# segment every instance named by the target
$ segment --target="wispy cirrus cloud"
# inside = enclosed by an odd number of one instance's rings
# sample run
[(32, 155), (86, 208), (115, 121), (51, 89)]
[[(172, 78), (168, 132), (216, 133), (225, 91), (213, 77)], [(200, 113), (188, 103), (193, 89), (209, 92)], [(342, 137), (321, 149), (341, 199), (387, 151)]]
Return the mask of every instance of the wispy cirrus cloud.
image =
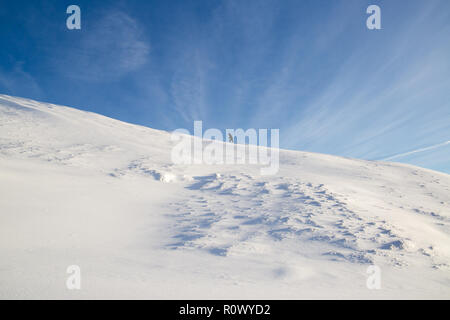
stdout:
[(206, 86), (208, 69), (207, 62), (207, 57), (202, 56), (201, 52), (194, 49), (191, 51), (185, 51), (175, 65), (178, 66), (174, 72), (170, 84), (170, 94), (175, 112), (179, 114), (185, 123), (191, 123), (195, 120), (204, 119), (208, 108), (207, 103), (207, 90)]
[[(383, 158), (387, 154), (402, 154), (412, 149), (419, 150), (425, 145), (436, 145), (450, 136), (450, 107), (446, 88), (450, 88), (450, 63), (447, 57), (450, 50), (449, 42), (441, 41), (449, 36), (449, 28), (445, 27), (447, 14), (438, 6), (446, 3), (436, 2), (414, 4), (408, 18), (399, 26), (382, 29), (379, 34), (371, 33), (366, 34), (367, 39), (354, 47), (354, 51), (344, 59), (319, 92), (315, 93), (313, 98), (299, 106), (300, 112), (291, 114), (290, 125), (283, 129), (284, 143), (288, 147), (369, 159)], [(386, 14), (385, 25), (389, 25), (396, 16)], [(396, 12), (394, 8), (383, 12)], [(421, 150), (426, 153), (434, 148)], [(432, 161), (427, 161), (428, 166), (432, 166)]]
[(12, 63), (12, 67), (8, 70), (0, 67), (0, 89), (4, 92), (12, 92), (17, 95), (26, 96), (30, 96), (43, 97), (43, 93), (38, 83), (34, 77), (29, 73), (24, 70), (24, 66), (23, 62), (16, 61)]
[(244, 3), (230, 0), (222, 2), (201, 22), (180, 20), (183, 27), (177, 40), (171, 47), (173, 53), (169, 90), (175, 113), (189, 126), (197, 118), (219, 127), (269, 127), (281, 129), (281, 143), (283, 147), (370, 159), (378, 159), (390, 154), (402, 153), (448, 139), (450, 126), (448, 107), (444, 88), (449, 86), (450, 63), (447, 57), (450, 50), (448, 42), (442, 42), (450, 32), (445, 28), (447, 15), (441, 7), (446, 5), (444, 1), (415, 2), (405, 9), (398, 3), (383, 4), (383, 29), (379, 31), (368, 31), (365, 24), (367, 5), (361, 1), (329, 2), (320, 11), (311, 13), (313, 2), (291, 2), (286, 6), (276, 1), (249, 1)]
[[(177, 30), (179, 36), (175, 41), (170, 43), (171, 61), (169, 88), (172, 106), (185, 124), (190, 125), (192, 121), (200, 119), (213, 122), (218, 126), (219, 120), (232, 122), (238, 119), (243, 120), (239, 116), (242, 105), (252, 94), (252, 88), (259, 80), (254, 71), (264, 62), (264, 57), (270, 44), (270, 28), (276, 6), (274, 1), (254, 1), (246, 2), (230, 0), (222, 2), (211, 11), (211, 15), (202, 23), (190, 19), (190, 13), (181, 14), (179, 23), (183, 25), (183, 30)], [(264, 43), (266, 48), (261, 48)]]
[[(17, 28), (2, 28), (0, 34), (8, 35), (3, 43), (17, 60), (25, 61), (24, 65), (15, 69), (9, 65), (4, 53), (0, 71), (0, 86), (21, 87), (30, 92), (41, 86), (50, 99), (61, 104), (87, 106), (90, 110), (128, 121), (168, 130), (180, 127), (191, 128), (193, 120), (204, 120), (205, 126), (221, 128), (280, 128), (280, 147), (369, 159), (381, 159), (403, 154), (393, 159), (450, 172), (448, 145), (429, 149), (450, 138), (450, 109), (448, 91), (450, 87), (450, 19), (449, 0), (409, 1), (407, 5), (400, 1), (380, 1), (382, 13), (382, 30), (366, 29), (367, 8), (371, 0), (320, 1), (232, 0), (198, 2), (182, 1), (114, 1), (107, 10), (103, 4), (80, 0), (82, 11), (82, 31), (69, 31), (62, 27), (64, 20), (52, 20), (61, 9), (50, 1), (33, 3), (23, 21), (17, 21), (22, 5), (10, 2), (16, 14), (3, 15), (7, 25), (25, 26), (32, 42), (19, 27), (16, 38), (8, 36)], [(9, 93), (21, 92), (16, 88)], [(425, 150), (408, 154), (412, 150)]]
[(150, 45), (145, 39), (142, 27), (138, 21), (124, 12), (116, 10), (108, 10), (96, 20), (91, 19), (91, 21), (84, 23), (80, 31), (72, 32), (72, 38), (59, 53), (59, 59), (56, 60), (59, 70), (66, 76), (72, 78), (86, 81), (97, 82), (116, 80), (129, 73), (137, 70), (148, 62), (150, 51)]

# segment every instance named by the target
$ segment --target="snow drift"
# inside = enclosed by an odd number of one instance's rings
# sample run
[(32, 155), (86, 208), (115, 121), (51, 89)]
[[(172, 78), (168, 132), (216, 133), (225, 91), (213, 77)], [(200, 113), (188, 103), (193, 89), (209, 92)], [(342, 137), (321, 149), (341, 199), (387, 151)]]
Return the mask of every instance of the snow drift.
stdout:
[[(450, 298), (450, 175), (403, 164), (358, 160), (305, 152), (280, 150), (280, 171), (274, 176), (261, 176), (258, 165), (174, 165), (169, 157), (173, 146), (169, 133), (126, 123), (88, 112), (0, 94), (0, 298), (260, 298), (272, 299), (285, 298)], [(71, 265), (79, 265), (82, 277), (82, 290), (68, 290), (66, 268)], [(377, 265), (381, 271), (381, 290), (371, 290), (366, 286), (368, 266)]]

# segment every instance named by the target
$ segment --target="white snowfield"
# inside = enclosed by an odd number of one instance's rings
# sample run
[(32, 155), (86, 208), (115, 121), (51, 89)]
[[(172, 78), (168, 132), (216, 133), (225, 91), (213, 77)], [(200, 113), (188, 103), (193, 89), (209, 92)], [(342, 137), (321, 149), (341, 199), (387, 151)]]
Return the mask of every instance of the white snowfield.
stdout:
[[(88, 112), (0, 94), (0, 299), (68, 298), (73, 299), (99, 298), (180, 299), (311, 299), (450, 298), (450, 175), (404, 164), (358, 160), (305, 152), (280, 150), (280, 171), (274, 176), (260, 176), (260, 165), (174, 165), (170, 158), (174, 144), (169, 133), (126, 123)], [(81, 270), (81, 290), (70, 290), (66, 287), (67, 267), (77, 265)], [(369, 289), (367, 269), (374, 264), (380, 268), (381, 289)]]

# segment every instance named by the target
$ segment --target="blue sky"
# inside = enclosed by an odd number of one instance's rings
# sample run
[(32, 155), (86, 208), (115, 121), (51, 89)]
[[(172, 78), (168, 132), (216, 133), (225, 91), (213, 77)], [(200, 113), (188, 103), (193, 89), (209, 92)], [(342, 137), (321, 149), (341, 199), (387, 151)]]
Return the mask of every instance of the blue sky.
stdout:
[[(203, 128), (280, 128), (280, 147), (369, 159), (385, 159), (410, 163), (450, 173), (450, 47), (450, 0), (389, 0), (331, 0), (147, 1), (126, 1), (0, 0), (0, 92), (84, 109), (122, 120), (164, 130), (180, 128), (192, 129), (194, 120), (203, 120)], [(82, 24), (81, 30), (67, 30), (66, 25), (66, 8), (72, 4), (80, 5)], [(366, 25), (366, 9), (371, 3), (381, 7), (381, 30), (367, 30)]]

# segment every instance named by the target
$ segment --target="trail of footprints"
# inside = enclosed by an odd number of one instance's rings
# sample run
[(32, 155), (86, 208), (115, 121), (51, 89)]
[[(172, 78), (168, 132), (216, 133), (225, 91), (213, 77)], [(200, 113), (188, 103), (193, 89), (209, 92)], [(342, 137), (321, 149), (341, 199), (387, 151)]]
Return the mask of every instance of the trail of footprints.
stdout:
[[(244, 243), (250, 243), (257, 239), (276, 241), (294, 240), (300, 242), (310, 241), (318, 246), (319, 253), (324, 259), (343, 260), (360, 263), (373, 263), (374, 256), (385, 256), (394, 264), (401, 265), (406, 263), (398, 258), (408, 242), (396, 235), (395, 229), (382, 219), (365, 220), (346, 207), (345, 199), (341, 199), (327, 190), (324, 186), (299, 182), (296, 178), (289, 181), (280, 178), (265, 181), (257, 180), (246, 174), (222, 176), (216, 175), (197, 177), (186, 189), (195, 191), (187, 201), (172, 204), (172, 212), (171, 216), (174, 220), (172, 241), (168, 246), (174, 249), (197, 249), (221, 256), (231, 255), (236, 247), (242, 248)], [(397, 252), (394, 256), (391, 251)]]

